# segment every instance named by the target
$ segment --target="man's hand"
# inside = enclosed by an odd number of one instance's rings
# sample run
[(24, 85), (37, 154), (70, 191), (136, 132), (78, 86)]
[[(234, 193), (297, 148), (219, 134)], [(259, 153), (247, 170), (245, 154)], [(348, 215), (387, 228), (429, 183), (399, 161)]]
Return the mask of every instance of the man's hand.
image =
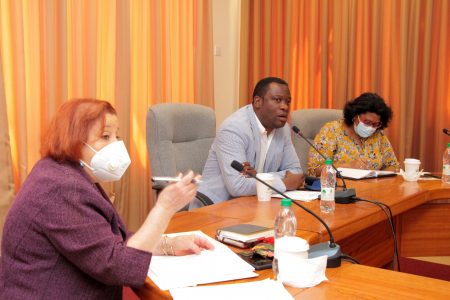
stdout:
[(251, 166), (249, 162), (243, 162), (242, 164), (244, 168), (242, 173), (241, 174), (248, 178), (250, 176), (246, 174), (249, 173), (255, 176), (256, 176), (257, 173), (255, 169)]
[(305, 177), (303, 173), (299, 174), (295, 174), (288, 171), (286, 171), (286, 174), (283, 180), (287, 190), (295, 190), (304, 186), (304, 183)]

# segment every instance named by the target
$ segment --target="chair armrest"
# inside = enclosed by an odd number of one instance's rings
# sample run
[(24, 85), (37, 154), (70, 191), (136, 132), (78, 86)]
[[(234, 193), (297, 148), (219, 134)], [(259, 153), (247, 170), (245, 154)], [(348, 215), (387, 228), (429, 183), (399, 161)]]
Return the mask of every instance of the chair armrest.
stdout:
[(152, 187), (152, 189), (157, 191), (158, 192), (165, 188), (169, 183), (163, 182), (153, 182)]
[(215, 204), (214, 203), (209, 197), (204, 194), (198, 191), (195, 198), (200, 201), (203, 205), (203, 206), (207, 206)]

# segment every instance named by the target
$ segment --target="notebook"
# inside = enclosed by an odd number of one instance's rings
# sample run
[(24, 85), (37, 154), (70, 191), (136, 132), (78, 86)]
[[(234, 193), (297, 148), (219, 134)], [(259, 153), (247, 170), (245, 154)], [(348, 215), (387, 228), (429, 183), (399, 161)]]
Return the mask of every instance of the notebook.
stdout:
[(349, 179), (357, 179), (355, 180), (361, 179), (374, 178), (385, 177), (396, 176), (396, 173), (392, 171), (370, 170), (357, 169), (347, 168), (338, 168), (338, 169), (343, 177)]
[(222, 239), (226, 238), (246, 243), (252, 242), (258, 240), (259, 238), (263, 238), (267, 237), (274, 236), (274, 232), (272, 228), (250, 224), (237, 224), (235, 225), (229, 226), (217, 229), (216, 236), (219, 241)]

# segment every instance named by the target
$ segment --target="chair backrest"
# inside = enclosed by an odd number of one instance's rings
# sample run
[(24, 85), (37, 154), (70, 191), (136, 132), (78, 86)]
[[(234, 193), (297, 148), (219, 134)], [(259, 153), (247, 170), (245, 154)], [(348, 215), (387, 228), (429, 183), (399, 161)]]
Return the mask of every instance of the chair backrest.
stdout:
[(215, 113), (211, 108), (196, 104), (170, 103), (152, 105), (147, 114), (146, 127), (147, 133), (146, 137), (151, 166), (152, 176), (175, 176), (180, 172), (185, 172), (192, 169), (195, 173), (201, 174), (209, 152), (212, 143), (215, 137)]
[[(293, 126), (296, 125), (307, 139), (312, 142), (317, 134), (325, 123), (343, 118), (343, 114), (342, 110), (334, 109), (302, 109), (291, 112), (291, 122)], [(293, 137), (293, 144), (300, 161), (301, 166), (304, 172), (307, 173), (308, 153), (310, 147), (307, 142), (299, 137)]]

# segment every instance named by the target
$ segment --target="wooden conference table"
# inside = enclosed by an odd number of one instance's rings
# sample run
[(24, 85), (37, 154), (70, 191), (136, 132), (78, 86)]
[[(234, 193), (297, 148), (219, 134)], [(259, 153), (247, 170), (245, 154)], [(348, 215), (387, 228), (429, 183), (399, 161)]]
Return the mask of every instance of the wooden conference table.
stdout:
[[(386, 267), (391, 263), (393, 256), (393, 238), (385, 215), (378, 206), (365, 202), (359, 202), (352, 204), (337, 204), (335, 213), (328, 214), (320, 213), (318, 200), (302, 204), (320, 215), (329, 226), (337, 243), (341, 246), (342, 252), (359, 260), (361, 265), (344, 264), (339, 268), (326, 270), (329, 281), (308, 289), (287, 288), (295, 298), (309, 299), (342, 298), (417, 298), (450, 299), (450, 282), (402, 273), (374, 267)], [(390, 206), (394, 216), (400, 256), (450, 256), (450, 185), (445, 185), (438, 180), (407, 182), (398, 176), (395, 177), (354, 181), (346, 180), (348, 187), (356, 189), (357, 196), (364, 199), (380, 201)], [(249, 223), (266, 226), (273, 226), (274, 218), (281, 204), (273, 198), (271, 202), (258, 202), (256, 197), (243, 197), (188, 212), (181, 212), (176, 214), (169, 225), (166, 233), (196, 230), (201, 230), (213, 238), (216, 228), (239, 223)], [(316, 219), (297, 206), (292, 206), (298, 220), (297, 235), (307, 240), (312, 244), (329, 240), (326, 230)], [(171, 299), (170, 293), (161, 291), (148, 279), (144, 288), (137, 292), (142, 299)], [(257, 278), (232, 281), (239, 282), (258, 280), (272, 277), (271, 270), (257, 271), (261, 275)]]

